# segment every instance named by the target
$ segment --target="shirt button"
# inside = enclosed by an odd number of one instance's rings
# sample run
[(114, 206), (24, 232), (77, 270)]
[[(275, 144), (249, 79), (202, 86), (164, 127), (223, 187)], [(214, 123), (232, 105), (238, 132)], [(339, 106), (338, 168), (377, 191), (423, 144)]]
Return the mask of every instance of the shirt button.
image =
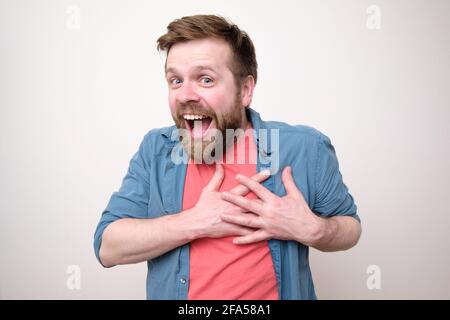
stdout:
[(180, 278), (180, 282), (181, 284), (185, 284), (186, 283), (186, 279), (184, 278)]

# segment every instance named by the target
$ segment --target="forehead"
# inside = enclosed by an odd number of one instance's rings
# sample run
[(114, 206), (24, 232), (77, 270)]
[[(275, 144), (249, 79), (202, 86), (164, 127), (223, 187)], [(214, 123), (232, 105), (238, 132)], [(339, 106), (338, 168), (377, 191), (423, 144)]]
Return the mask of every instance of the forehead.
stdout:
[(183, 69), (198, 65), (210, 66), (210, 67), (221, 70), (228, 67), (231, 55), (231, 50), (229, 45), (224, 40), (213, 38), (207, 38), (203, 39), (200, 39), (174, 44), (169, 51), (166, 62), (166, 69)]

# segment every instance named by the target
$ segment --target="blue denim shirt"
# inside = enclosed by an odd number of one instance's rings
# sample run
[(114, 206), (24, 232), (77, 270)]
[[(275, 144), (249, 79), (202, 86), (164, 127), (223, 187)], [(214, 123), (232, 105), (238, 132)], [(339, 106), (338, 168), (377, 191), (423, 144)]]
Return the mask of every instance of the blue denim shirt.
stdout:
[[(322, 216), (329, 217), (339, 215), (351, 216), (360, 221), (354, 201), (342, 179), (334, 149), (329, 138), (314, 128), (300, 125), (293, 126), (280, 122), (262, 121), (258, 113), (248, 107), (247, 115), (253, 126), (258, 155), (257, 160), (257, 172), (268, 168), (273, 174), (262, 184), (275, 194), (282, 196), (286, 194), (281, 178), (281, 171), (287, 165), (291, 166), (294, 179), (312, 211)], [(155, 218), (165, 215), (177, 213), (182, 210), (182, 199), (187, 165), (183, 162), (179, 163), (171, 158), (176, 148), (180, 148), (174, 126), (151, 130), (146, 134), (137, 152), (130, 161), (128, 171), (118, 192), (113, 193), (96, 229), (94, 239), (94, 248), (98, 261), (102, 235), (106, 227), (115, 220), (123, 218)], [(295, 241), (285, 241), (270, 239), (269, 246), (274, 266), (280, 299), (316, 299), (315, 291), (308, 258), (309, 247)], [(189, 283), (189, 243), (148, 261), (147, 299), (187, 299)], [(278, 143), (275, 147), (271, 137), (271, 132), (278, 136)], [(261, 134), (267, 130), (268, 135)]]

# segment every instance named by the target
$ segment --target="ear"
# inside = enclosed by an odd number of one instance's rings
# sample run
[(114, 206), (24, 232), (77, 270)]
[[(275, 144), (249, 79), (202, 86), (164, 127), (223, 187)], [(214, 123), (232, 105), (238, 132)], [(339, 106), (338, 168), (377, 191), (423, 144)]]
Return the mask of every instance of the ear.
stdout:
[(250, 106), (253, 97), (253, 93), (255, 85), (255, 81), (253, 77), (254, 76), (249, 75), (244, 79), (243, 80), (241, 86), (241, 102), (244, 107), (246, 107)]

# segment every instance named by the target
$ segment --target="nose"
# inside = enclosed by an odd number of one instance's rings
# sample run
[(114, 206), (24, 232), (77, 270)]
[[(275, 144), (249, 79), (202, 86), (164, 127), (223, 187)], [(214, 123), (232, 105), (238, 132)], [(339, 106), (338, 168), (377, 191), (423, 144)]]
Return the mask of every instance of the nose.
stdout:
[(184, 82), (181, 87), (177, 90), (177, 100), (181, 103), (195, 102), (199, 102), (200, 98), (195, 89), (194, 85), (188, 82)]

